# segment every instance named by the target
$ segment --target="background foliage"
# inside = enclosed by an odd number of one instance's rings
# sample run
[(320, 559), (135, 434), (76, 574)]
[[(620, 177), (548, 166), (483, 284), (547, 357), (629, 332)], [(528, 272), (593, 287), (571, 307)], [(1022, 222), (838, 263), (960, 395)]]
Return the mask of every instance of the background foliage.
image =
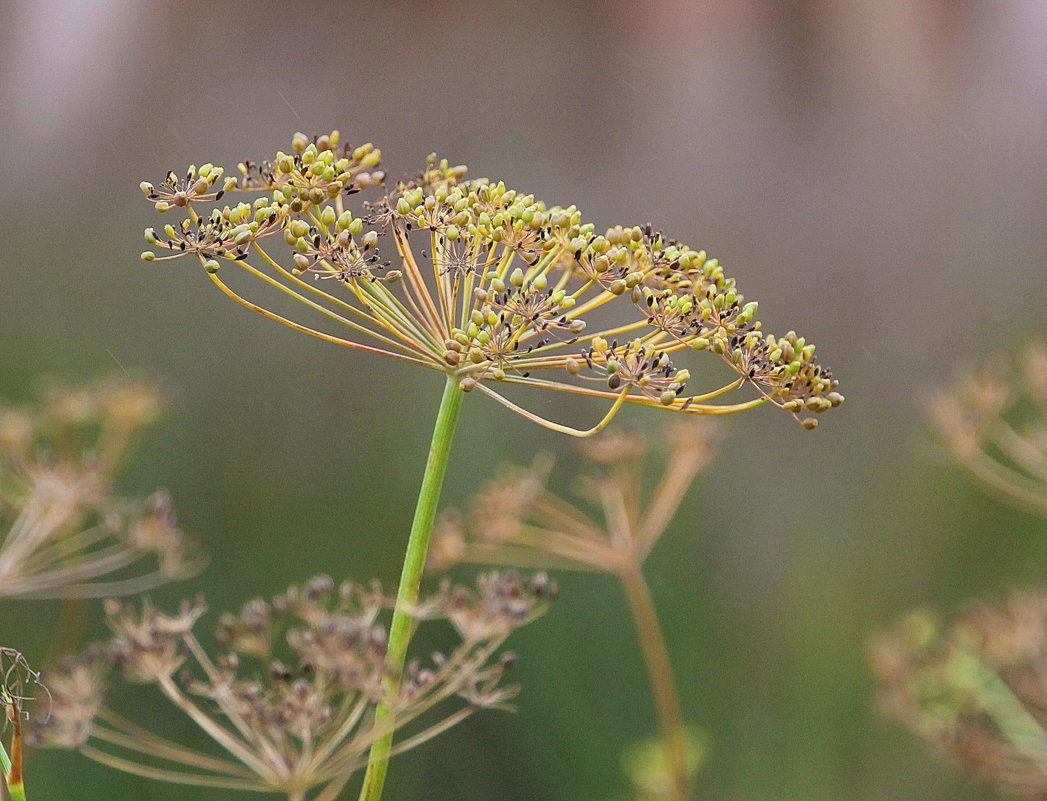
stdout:
[[(1047, 11), (1037, 2), (962, 3), (939, 0), (560, 3), (141, 3), (130, 0), (13, 0), (0, 6), (0, 393), (8, 400), (28, 401), (39, 375), (88, 378), (124, 370), (160, 373), (177, 389), (171, 412), (147, 439), (125, 478), (124, 492), (144, 494), (160, 483), (172, 491), (184, 528), (205, 541), (213, 559), (202, 577), (152, 594), (163, 602), (206, 589), (215, 610), (321, 572), (394, 580), (440, 388), (439, 377), (325, 346), (234, 307), (186, 264), (141, 264), (141, 228), (155, 221), (136, 184), (203, 159), (226, 165), (270, 153), (293, 133), (340, 129), (351, 141), (376, 141), (392, 175), (415, 169), (432, 149), (553, 202), (575, 203), (598, 225), (649, 221), (720, 258), (760, 305), (769, 329), (801, 328), (841, 379), (849, 402), (811, 435), (768, 409), (731, 421), (719, 465), (687, 502), (649, 565), (690, 721), (707, 729), (714, 745), (695, 795), (728, 801), (982, 798), (875, 713), (862, 649), (868, 633), (914, 603), (942, 606), (1042, 582), (1047, 553), (1044, 524), (985, 498), (950, 468), (926, 436), (920, 397), (965, 364), (1043, 333), (1047, 103)], [(389, 798), (598, 801), (622, 791), (617, 755), (627, 742), (654, 732), (643, 673), (618, 592), (610, 578), (562, 575), (562, 600), (546, 619), (515, 637), (523, 692), (518, 715), (487, 714), (404, 758), (391, 775)], [(567, 443), (490, 403), (469, 399), (444, 499), (457, 504), (501, 461), (526, 462), (540, 448), (560, 453), (557, 477), (573, 472)], [(35, 798), (179, 798), (184, 791), (122, 776), (68, 754), (38, 753), (27, 767)], [(0, 638), (40, 663), (49, 651), (60, 604), (6, 603)], [(548, 396), (546, 412), (581, 422), (593, 416), (585, 402)]]

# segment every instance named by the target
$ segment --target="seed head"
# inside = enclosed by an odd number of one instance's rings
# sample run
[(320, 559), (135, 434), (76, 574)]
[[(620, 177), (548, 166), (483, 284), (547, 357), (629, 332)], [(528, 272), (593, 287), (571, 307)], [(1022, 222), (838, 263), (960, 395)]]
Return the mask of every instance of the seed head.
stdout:
[(975, 778), (1012, 797), (1034, 799), (1047, 795), (1047, 717), (1047, 685), (1042, 667), (1047, 655), (1047, 595), (1042, 592), (1013, 595), (1000, 604), (978, 604), (946, 628), (927, 610), (907, 614), (893, 628), (878, 636), (870, 645), (870, 658), (883, 710)]
[(0, 597), (83, 597), (134, 592), (194, 573), (200, 562), (196, 547), (177, 526), (169, 496), (160, 490), (143, 501), (117, 497), (112, 486), (114, 474), (138, 431), (156, 418), (163, 404), (155, 386), (122, 379), (78, 388), (52, 388), (34, 408), (18, 409), (0, 406)]
[[(386, 659), (386, 630), (379, 617), (396, 604), (378, 585), (336, 584), (322, 575), (270, 599), (250, 599), (237, 614), (221, 615), (216, 636), (218, 647), (209, 652), (193, 632), (205, 606), (200, 599), (185, 602), (173, 616), (146, 605), (139, 608), (113, 600), (105, 602), (111, 638), (47, 674), (53, 688), (52, 716), (37, 723), (33, 738), (42, 744), (75, 749), (104, 763), (156, 778), (206, 787), (277, 792), (298, 798), (315, 788), (319, 799), (334, 799), (355, 771), (365, 765), (371, 744), (394, 727), (412, 729), (392, 753), (418, 745), (481, 708), (503, 707), (517, 690), (500, 682), (510, 662), (497, 653), (510, 631), (534, 619), (556, 592), (545, 577), (498, 574), (481, 578), (475, 591), (448, 585), (418, 606), (418, 620), (448, 619), (461, 634), (461, 644), (450, 653), (412, 662), (399, 686), (392, 682)], [(165, 699), (186, 714), (225, 750), (221, 758), (170, 741), (150, 732), (147, 720), (138, 725), (108, 711), (102, 700), (107, 677), (154, 685)], [(390, 705), (392, 716), (376, 724), (373, 711), (380, 703)]]
[(1027, 346), (1018, 370), (1009, 369), (997, 361), (983, 366), (975, 372), (961, 377), (952, 387), (939, 391), (929, 400), (928, 409), (931, 421), (953, 458), (984, 486), (1021, 507), (1041, 515), (1047, 515), (1047, 345), (1040, 343)]
[[(296, 133), (290, 150), (262, 163), (244, 162), (234, 188), (215, 166), (189, 172), (184, 182), (170, 175), (160, 189), (143, 186), (160, 211), (176, 209), (185, 216), (180, 223), (146, 231), (147, 262), (193, 255), (221, 290), (238, 302), (301, 331), (342, 345), (419, 364), (450, 375), (464, 391), (479, 390), (528, 418), (559, 431), (585, 437), (604, 428), (624, 402), (695, 414), (724, 414), (771, 402), (804, 420), (842, 403), (835, 378), (814, 358), (814, 346), (791, 331), (783, 337), (767, 336), (756, 318), (757, 304), (746, 300), (720, 263), (648, 226), (615, 227), (600, 235), (575, 207), (549, 205), (503, 183), (466, 177), (467, 169), (431, 155), (422, 171), (396, 184), (386, 196), (363, 204), (356, 212), (345, 207), (348, 196), (381, 183), (380, 151), (370, 144), (352, 148), (336, 132), (311, 139)], [(492, 388), (497, 384), (564, 391), (608, 399), (612, 408), (598, 424), (585, 431), (559, 425), (529, 411)], [(308, 326), (259, 306), (216, 272), (227, 261), (304, 304), (341, 329)], [(717, 389), (691, 390), (689, 368), (673, 363), (699, 350), (715, 354), (737, 377)], [(213, 190), (220, 180), (223, 190), (258, 194), (251, 203), (197, 210), (205, 203), (217, 203), (223, 192)], [(747, 385), (756, 391), (752, 401), (709, 403)], [(323, 288), (310, 279), (330, 279), (331, 288)]]
[(516, 566), (594, 570), (616, 574), (638, 570), (663, 533), (698, 472), (712, 460), (715, 433), (708, 422), (685, 421), (666, 428), (665, 437), (667, 456), (663, 474), (645, 504), (641, 490), (645, 479), (645, 458), (652, 448), (638, 431), (608, 432), (581, 443), (580, 450), (593, 467), (575, 481), (580, 503), (575, 503), (545, 488), (551, 465), (547, 459), (539, 458), (531, 468), (507, 467), (469, 500), (467, 514), (449, 510), (441, 514), (433, 531), (428, 568), (438, 570), (459, 562), (495, 563)]

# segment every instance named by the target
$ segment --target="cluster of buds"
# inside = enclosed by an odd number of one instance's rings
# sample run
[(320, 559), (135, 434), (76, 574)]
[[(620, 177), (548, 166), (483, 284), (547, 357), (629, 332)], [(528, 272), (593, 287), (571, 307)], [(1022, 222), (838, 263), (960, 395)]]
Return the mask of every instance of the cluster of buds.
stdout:
[(161, 490), (141, 501), (116, 496), (112, 486), (114, 473), (141, 428), (154, 420), (163, 406), (155, 386), (121, 378), (78, 388), (51, 388), (37, 406), (28, 409), (0, 406), (0, 597), (88, 597), (135, 592), (192, 574), (201, 564), (197, 550), (176, 524), (168, 495)]
[(1041, 515), (1047, 515), (1047, 344), (1037, 343), (1026, 347), (1017, 377), (1003, 365), (995, 364), (963, 377), (950, 388), (937, 392), (928, 405), (932, 422), (955, 460), (983, 485), (1024, 508)]
[[(573, 207), (552, 206), (498, 182), (466, 178), (467, 168), (430, 156), (423, 171), (397, 184), (391, 193), (354, 210), (346, 208), (346, 197), (382, 182), (380, 151), (369, 144), (351, 148), (336, 132), (312, 139), (296, 133), (290, 151), (260, 165), (244, 162), (238, 182), (210, 164), (189, 171), (184, 182), (170, 176), (160, 189), (143, 183), (143, 190), (161, 212), (177, 210), (185, 219), (162, 230), (146, 229), (147, 262), (194, 255), (220, 289), (241, 304), (293, 328), (342, 345), (422, 365), (450, 375), (463, 391), (479, 390), (534, 421), (568, 434), (587, 435), (602, 429), (625, 402), (696, 414), (724, 414), (770, 403), (788, 410), (813, 428), (816, 415), (843, 402), (831, 372), (816, 361), (813, 345), (791, 332), (782, 338), (764, 334), (755, 302), (747, 302), (716, 259), (668, 238), (650, 226), (615, 227), (602, 234)], [(503, 396), (492, 384), (559, 390), (609, 399), (612, 408), (598, 425), (582, 431), (551, 422)], [(315, 317), (316, 323), (291, 320), (250, 299), (218, 269), (229, 261), (270, 288), (301, 301)], [(716, 353), (737, 376), (719, 388), (689, 391), (689, 371), (673, 367), (671, 358), (693, 351)], [(259, 194), (253, 201), (206, 210), (197, 208), (233, 190)], [(757, 397), (745, 402), (711, 402), (747, 384)], [(308, 278), (328, 278), (342, 286), (329, 291)], [(390, 259), (382, 255), (382, 239), (393, 241)], [(336, 334), (323, 323), (343, 326)]]
[[(314, 801), (332, 801), (366, 760), (371, 744), (394, 728), (402, 731), (423, 716), (425, 720), (393, 748), (394, 755), (420, 744), (482, 708), (505, 707), (518, 690), (500, 681), (514, 658), (498, 652), (509, 633), (538, 617), (556, 589), (543, 575), (526, 578), (507, 571), (482, 576), (476, 590), (446, 585), (416, 609), (418, 619), (447, 619), (462, 638), (453, 652), (410, 663), (401, 681), (392, 683), (386, 657), (387, 631), (380, 618), (395, 604), (377, 584), (336, 583), (322, 575), (272, 598), (248, 601), (239, 613), (220, 616), (215, 653), (209, 653), (193, 632), (206, 607), (201, 600), (186, 601), (174, 615), (109, 599), (105, 606), (111, 637), (45, 674), (51, 697), (51, 714), (36, 720), (31, 737), (39, 744), (76, 749), (99, 762), (140, 775), (194, 786), (277, 792), (297, 801), (315, 790)], [(226, 752), (220, 758), (171, 741), (110, 711), (104, 701), (107, 685), (115, 679), (153, 686)], [(380, 704), (389, 705), (393, 714), (375, 723), (374, 709)]]
[(1047, 797), (1047, 682), (1043, 668), (1047, 655), (1047, 593), (1015, 594), (1001, 603), (976, 606), (946, 628), (927, 610), (910, 613), (871, 643), (870, 655), (882, 709), (976, 779), (1014, 798), (1039, 799)]

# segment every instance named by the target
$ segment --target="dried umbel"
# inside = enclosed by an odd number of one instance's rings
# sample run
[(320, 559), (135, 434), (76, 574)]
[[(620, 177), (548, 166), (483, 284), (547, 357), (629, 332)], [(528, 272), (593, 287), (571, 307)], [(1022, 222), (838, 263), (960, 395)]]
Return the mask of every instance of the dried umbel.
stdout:
[(1014, 594), (1002, 603), (978, 605), (946, 628), (928, 611), (912, 612), (871, 643), (870, 655), (882, 709), (977, 779), (1014, 798), (1047, 799), (1047, 665), (1047, 592)]
[[(615, 227), (601, 235), (574, 207), (549, 206), (525, 193), (485, 179), (466, 179), (466, 169), (431, 156), (419, 174), (398, 183), (392, 192), (353, 211), (345, 208), (345, 197), (381, 183), (380, 152), (369, 143), (352, 149), (335, 133), (311, 139), (296, 133), (290, 153), (278, 152), (270, 162), (241, 164), (239, 181), (211, 163), (189, 168), (183, 179), (171, 173), (161, 185), (141, 184), (158, 212), (176, 212), (182, 219), (145, 232), (147, 262), (193, 256), (222, 291), (243, 305), (291, 327), (338, 344), (423, 365), (451, 376), (462, 391), (477, 389), (536, 422), (566, 433), (585, 435), (601, 429), (625, 402), (697, 414), (724, 414), (772, 402), (814, 426), (813, 416), (843, 402), (834, 377), (814, 358), (814, 345), (792, 332), (781, 337), (765, 334), (756, 316), (757, 303), (746, 301), (718, 262), (648, 226)], [(491, 387), (495, 383), (584, 394), (607, 399), (612, 406), (600, 424), (582, 431), (556, 424), (526, 410)], [(312, 311), (316, 323), (293, 320), (254, 300), (219, 268), (228, 261), (272, 291), (298, 300)], [(719, 388), (692, 391), (690, 371), (674, 361), (693, 350), (716, 353), (738, 376)], [(757, 390), (754, 400), (732, 403), (712, 402), (747, 384)], [(219, 205), (234, 192), (258, 196), (234, 205)], [(333, 334), (319, 326), (325, 318), (346, 333)]]
[(1047, 343), (1038, 343), (1027, 346), (1018, 367), (1017, 376), (1005, 366), (994, 364), (964, 376), (951, 387), (936, 394), (929, 403), (931, 419), (953, 457), (979, 482), (1017, 505), (1041, 515), (1047, 515)]
[(461, 561), (606, 572), (616, 577), (625, 592), (648, 670), (661, 730), (657, 755), (631, 764), (630, 775), (634, 782), (642, 775), (637, 791), (650, 800), (682, 801), (689, 797), (689, 787), (698, 766), (694, 735), (685, 727), (669, 656), (642, 566), (664, 532), (698, 472), (713, 459), (713, 427), (708, 421), (679, 421), (665, 430), (665, 463), (662, 475), (649, 495), (645, 490), (645, 457), (650, 449), (645, 437), (637, 432), (608, 432), (580, 445), (592, 469), (577, 480), (580, 506), (545, 488), (549, 465), (539, 460), (532, 468), (509, 468), (472, 498), (467, 511), (443, 513), (434, 528), (430, 567), (438, 570)]
[[(216, 631), (216, 648), (208, 649), (193, 632), (205, 609), (201, 600), (186, 601), (175, 615), (109, 600), (105, 606), (112, 637), (44, 675), (53, 697), (50, 717), (33, 726), (34, 742), (77, 750), (99, 762), (146, 777), (198, 786), (276, 792), (295, 800), (331, 801), (366, 761), (370, 745), (393, 727), (405, 735), (391, 751), (394, 755), (427, 741), (482, 708), (504, 707), (517, 690), (500, 682), (513, 657), (498, 652), (509, 633), (539, 616), (556, 590), (544, 576), (522, 577), (511, 571), (483, 576), (475, 589), (445, 585), (417, 608), (418, 620), (447, 619), (462, 638), (453, 652), (410, 663), (395, 690), (388, 682), (387, 635), (381, 619), (392, 604), (378, 585), (337, 584), (322, 575), (271, 599), (248, 601), (239, 613), (222, 615)], [(115, 679), (152, 685), (225, 751), (220, 757), (173, 742), (148, 729), (149, 721), (131, 722), (112, 711), (102, 700), (108, 683)], [(376, 725), (374, 711), (381, 702), (390, 706), (394, 716)]]
[(579, 449), (592, 468), (575, 480), (580, 505), (545, 488), (549, 464), (541, 457), (529, 468), (509, 467), (472, 497), (465, 513), (449, 510), (440, 516), (434, 529), (429, 568), (442, 569), (458, 562), (493, 563), (523, 567), (560, 568), (605, 572), (618, 576), (638, 571), (665, 530), (697, 474), (711, 461), (714, 449), (715, 428), (707, 422), (682, 421), (664, 429), (665, 465), (660, 479), (649, 493), (644, 490), (646, 457), (652, 447), (639, 431), (608, 432), (584, 443)]
[(113, 476), (138, 431), (156, 418), (163, 404), (154, 386), (123, 378), (75, 388), (52, 387), (35, 407), (20, 409), (0, 405), (0, 597), (88, 597), (135, 592), (194, 573), (201, 563), (198, 552), (177, 526), (168, 495), (160, 490), (144, 500), (122, 498), (113, 492)]

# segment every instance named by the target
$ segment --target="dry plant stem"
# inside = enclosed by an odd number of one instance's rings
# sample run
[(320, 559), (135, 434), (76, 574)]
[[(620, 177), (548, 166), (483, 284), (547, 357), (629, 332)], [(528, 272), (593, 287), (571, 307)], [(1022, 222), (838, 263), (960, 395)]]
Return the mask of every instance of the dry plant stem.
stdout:
[[(391, 696), (397, 695), (412, 627), (411, 609), (418, 601), (420, 584), (425, 565), (429, 539), (435, 518), (440, 494), (463, 396), (456, 379), (448, 375), (434, 430), (432, 441), (406, 551), (397, 598), (388, 641), (387, 658), (391, 671), (386, 683)], [(391, 726), (388, 733), (372, 745), (360, 797), (361, 801), (377, 801), (381, 798), (393, 739), (393, 731)], [(379, 704), (375, 714), (376, 726), (391, 715), (389, 704)]]
[(689, 793), (686, 759), (686, 735), (679, 697), (664, 639), (647, 583), (639, 569), (626, 568), (619, 571), (618, 575), (626, 595), (648, 671), (662, 738), (668, 772), (672, 783), (671, 798), (675, 801), (686, 801)]

